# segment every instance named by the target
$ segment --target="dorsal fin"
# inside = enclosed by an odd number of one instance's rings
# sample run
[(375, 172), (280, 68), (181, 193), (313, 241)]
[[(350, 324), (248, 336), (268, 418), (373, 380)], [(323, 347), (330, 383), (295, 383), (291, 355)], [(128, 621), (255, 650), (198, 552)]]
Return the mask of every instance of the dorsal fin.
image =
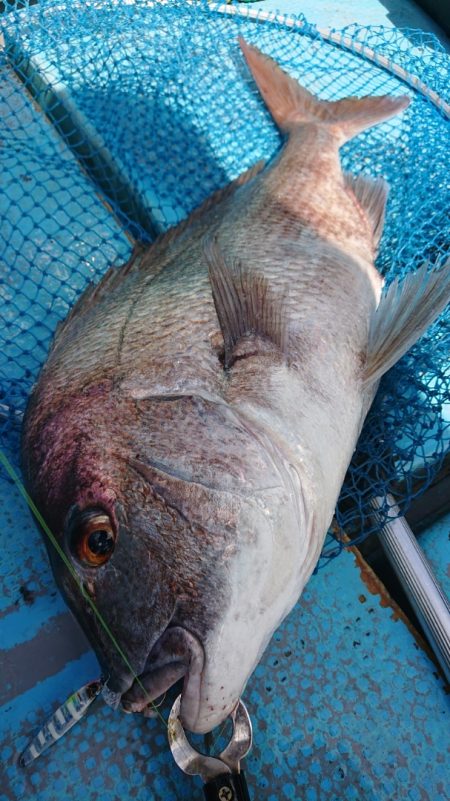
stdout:
[(283, 312), (283, 299), (275, 298), (264, 275), (246, 269), (238, 262), (227, 265), (216, 240), (210, 237), (204, 241), (204, 251), (208, 266), (213, 298), (224, 341), (224, 365), (227, 370), (233, 364), (233, 351), (240, 340), (247, 335), (253, 335), (271, 340), (280, 351), (285, 354), (287, 350), (287, 328), (285, 316)]
[(382, 178), (374, 178), (360, 174), (356, 176), (348, 172), (343, 174), (346, 187), (354, 193), (359, 203), (366, 213), (372, 228), (375, 249), (377, 249), (380, 241), (383, 230), (386, 204), (389, 188), (387, 182)]
[(371, 321), (367, 358), (363, 379), (365, 384), (369, 385), (379, 380), (412, 346), (426, 330), (450, 301), (450, 258), (441, 266), (430, 271), (426, 262), (415, 272), (410, 274), (400, 283), (395, 279), (383, 295)]

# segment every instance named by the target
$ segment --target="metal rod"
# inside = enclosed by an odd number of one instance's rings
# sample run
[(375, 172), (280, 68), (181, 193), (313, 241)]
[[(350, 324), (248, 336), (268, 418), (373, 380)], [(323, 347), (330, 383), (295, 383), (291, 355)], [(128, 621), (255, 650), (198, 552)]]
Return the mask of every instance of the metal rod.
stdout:
[(447, 678), (450, 683), (450, 604), (434, 575), (432, 568), (404, 517), (400, 517), (400, 511), (392, 496), (388, 495), (384, 498), (373, 498), (372, 505), (379, 519), (381, 509), (385, 510), (388, 503), (388, 520), (379, 531), (379, 537), (382, 545), (420, 622), (432, 648)]

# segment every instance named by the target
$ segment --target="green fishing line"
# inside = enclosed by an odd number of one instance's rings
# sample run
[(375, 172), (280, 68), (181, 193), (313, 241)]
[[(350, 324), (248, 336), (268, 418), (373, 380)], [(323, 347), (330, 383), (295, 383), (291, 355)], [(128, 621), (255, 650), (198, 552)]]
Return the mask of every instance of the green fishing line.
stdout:
[(83, 598), (85, 599), (93, 611), (97, 619), (106, 633), (120, 657), (145, 695), (148, 699), (151, 706), (167, 728), (167, 722), (160, 713), (158, 708), (150, 698), (146, 690), (129, 661), (97, 607), (80, 580), (73, 566), (61, 547), (15, 471), (9, 460), (2, 450), (0, 450), (0, 461), (7, 473), (14, 483), (33, 514), (46, 534), (77, 585)]
[[(44, 531), (77, 585), (83, 598), (87, 601), (94, 613), (116, 650), (127, 667), (138, 685), (148, 699), (149, 703), (156, 714), (163, 723), (167, 730), (168, 724), (160, 712), (158, 706), (150, 699), (147, 691), (140, 680), (129, 661), (91, 597), (87, 593), (74, 568), (67, 556), (63, 550), (24, 486), (4, 452), (0, 448), (0, 461), (9, 476), (13, 481), (26, 503)], [(219, 732), (213, 740), (213, 748), (223, 734), (226, 727), (225, 721)]]

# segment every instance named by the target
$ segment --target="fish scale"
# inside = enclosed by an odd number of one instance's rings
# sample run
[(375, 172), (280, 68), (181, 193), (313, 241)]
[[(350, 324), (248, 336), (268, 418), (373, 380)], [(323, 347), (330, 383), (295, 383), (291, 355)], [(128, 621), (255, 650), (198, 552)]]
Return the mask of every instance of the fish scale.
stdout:
[(287, 138), (272, 164), (257, 166), (210, 199), (187, 220), (84, 295), (59, 330), (26, 412), (23, 441), (24, 471), (28, 486), (83, 584), (134, 669), (131, 673), (90, 611), (70, 571), (54, 563), (60, 586), (93, 645), (108, 678), (108, 700), (142, 712), (179, 677), (184, 677), (180, 714), (186, 728), (203, 733), (223, 721), (235, 706), (270, 637), (297, 600), (318, 559), (347, 467), (381, 374), (403, 354), (437, 316), (450, 297), (450, 262), (439, 271), (422, 268), (402, 285), (381, 295), (382, 279), (372, 264), (383, 224), (386, 189), (384, 181), (343, 175), (337, 154), (341, 145), (359, 132), (407, 108), (407, 97), (350, 98), (330, 103), (318, 100), (255, 48), (241, 41), (241, 49), (272, 115)]
[(121, 361), (128, 373), (132, 365), (144, 378), (151, 394), (175, 392), (191, 384), (192, 388), (203, 386), (204, 391), (218, 391), (219, 381), (218, 360), (211, 347), (210, 336), (218, 331), (218, 327), (205, 262), (202, 268), (200, 259), (188, 253), (181, 269), (174, 269), (171, 264), (147, 286), (148, 293), (139, 297), (134, 306), (132, 319), (128, 321), (121, 350)]

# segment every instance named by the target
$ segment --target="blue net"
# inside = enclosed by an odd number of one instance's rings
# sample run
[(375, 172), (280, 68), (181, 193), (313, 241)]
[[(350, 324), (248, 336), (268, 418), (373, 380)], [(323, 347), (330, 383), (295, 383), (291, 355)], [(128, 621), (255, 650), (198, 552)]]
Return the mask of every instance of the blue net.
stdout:
[[(0, 54), (1, 173), (0, 222), (1, 297), (0, 356), (0, 433), (2, 447), (16, 463), (21, 419), (31, 387), (44, 361), (55, 328), (90, 280), (96, 282), (109, 266), (126, 262), (135, 240), (148, 241), (178, 222), (213, 192), (259, 160), (270, 158), (280, 145), (279, 135), (243, 65), (236, 41), (239, 33), (273, 57), (310, 90), (326, 99), (365, 94), (409, 94), (414, 102), (402, 116), (361, 134), (342, 149), (343, 168), (386, 178), (391, 186), (378, 266), (388, 282), (417, 268), (425, 260), (437, 261), (447, 255), (450, 236), (450, 145), (447, 119), (450, 81), (449, 58), (434, 37), (416, 32), (353, 27), (340, 32), (321, 33), (300, 16), (296, 20), (255, 13), (242, 14), (242, 6), (213, 7), (203, 3), (100, 0), (80, 2), (42, 0), (38, 5), (11, 3), (0, 19), (6, 48)], [(447, 311), (383, 381), (364, 428), (337, 506), (337, 527), (357, 543), (375, 528), (369, 501), (392, 492), (403, 514), (414, 496), (426, 490), (441, 468), (450, 437), (450, 371), (448, 360), (450, 317)], [(335, 556), (343, 546), (339, 539), (324, 551), (323, 559)]]

